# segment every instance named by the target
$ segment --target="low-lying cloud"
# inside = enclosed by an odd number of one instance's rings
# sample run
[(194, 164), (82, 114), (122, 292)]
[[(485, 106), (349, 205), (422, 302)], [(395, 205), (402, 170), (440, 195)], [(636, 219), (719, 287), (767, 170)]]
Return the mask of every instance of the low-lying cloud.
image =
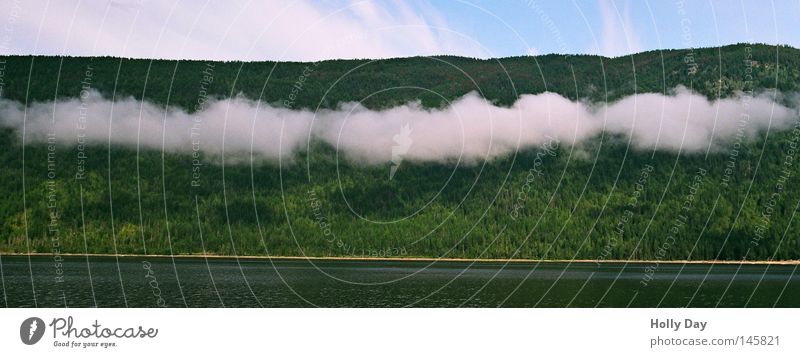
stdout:
[(442, 109), (425, 109), (418, 102), (383, 110), (370, 110), (354, 103), (345, 103), (335, 110), (308, 111), (279, 108), (241, 97), (209, 102), (204, 110), (191, 113), (129, 98), (115, 101), (106, 99), (96, 92), (85, 92), (82, 98), (36, 103), (26, 107), (18, 102), (0, 99), (0, 125), (13, 128), (31, 144), (53, 141), (65, 145), (111, 144), (150, 150), (164, 150), (172, 152), (199, 152), (216, 157), (240, 157), (244, 154), (272, 160), (289, 159), (313, 141), (320, 140), (336, 148), (346, 158), (371, 163), (381, 163), (399, 160), (476, 162), (557, 140), (563, 145), (578, 144), (603, 132), (628, 136), (636, 148), (678, 151), (702, 151), (719, 148), (736, 137), (751, 137), (762, 130), (785, 130), (799, 117), (797, 109), (779, 104), (767, 95), (736, 97), (712, 101), (679, 86), (672, 95), (638, 94), (608, 104), (573, 101), (556, 94), (522, 95), (512, 107), (496, 106), (472, 92)]

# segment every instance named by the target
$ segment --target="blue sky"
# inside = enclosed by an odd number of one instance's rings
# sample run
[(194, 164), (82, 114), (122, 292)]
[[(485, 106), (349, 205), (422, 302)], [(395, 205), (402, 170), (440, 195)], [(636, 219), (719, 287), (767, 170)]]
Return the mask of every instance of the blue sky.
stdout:
[[(457, 1), (437, 1), (432, 3), (443, 13), (447, 13), (453, 27), (461, 29), (488, 45), (501, 56), (523, 54), (527, 45), (536, 53), (596, 53), (610, 55), (619, 55), (637, 51), (665, 48), (710, 47), (739, 42), (759, 42), (800, 46), (800, 1), (741, 1), (735, 0), (719, 1), (654, 1), (572, 1), (532, 1), (528, 0), (510, 1), (473, 0), (468, 2), (496, 15), (498, 19)], [(508, 27), (519, 33), (520, 39), (511, 31)]]
[(485, 57), (556, 53), (587, 53), (617, 56), (633, 52), (664, 48), (708, 47), (740, 42), (757, 42), (800, 46), (800, 0), (703, 0), (699, 1), (565, 0), (558, 1), (508, 0), (377, 0), (373, 1), (321, 0), (266, 1), (246, 0), (213, 1), (203, 0), (92, 0), (76, 1), (38, 0), (0, 0), (0, 54), (97, 55), (149, 58), (248, 60), (315, 60), (333, 58), (370, 58), (446, 54)]

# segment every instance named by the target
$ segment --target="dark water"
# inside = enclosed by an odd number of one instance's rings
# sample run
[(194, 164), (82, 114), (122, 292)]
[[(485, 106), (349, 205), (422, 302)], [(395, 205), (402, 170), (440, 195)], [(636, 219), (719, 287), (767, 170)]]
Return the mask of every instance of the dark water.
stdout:
[(795, 266), (661, 264), (647, 280), (644, 264), (575, 264), (558, 263), (526, 264), (428, 262), (239, 260), (190, 258), (133, 258), (89, 257), (65, 257), (60, 271), (51, 257), (29, 257), (2, 256), (3, 297), (0, 306), (15, 307), (155, 307), (159, 306), (176, 307), (294, 307), (317, 306), (340, 307), (398, 307), (407, 306), (430, 307), (565, 307), (685, 307), (800, 307), (800, 278)]

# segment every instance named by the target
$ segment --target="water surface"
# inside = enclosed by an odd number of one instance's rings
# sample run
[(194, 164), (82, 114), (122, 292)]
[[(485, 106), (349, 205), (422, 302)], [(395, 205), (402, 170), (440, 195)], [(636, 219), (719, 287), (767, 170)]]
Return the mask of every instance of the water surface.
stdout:
[(485, 263), (401, 261), (324, 261), (217, 258), (207, 260), (202, 258), (87, 257), (74, 256), (63, 257), (63, 262), (48, 256), (2, 256), (3, 299), (0, 306), (15, 307), (185, 307), (402, 307), (406, 306), (421, 307), (658, 307), (800, 307), (800, 279), (794, 265), (660, 264), (657, 268), (647, 264), (601, 263)]

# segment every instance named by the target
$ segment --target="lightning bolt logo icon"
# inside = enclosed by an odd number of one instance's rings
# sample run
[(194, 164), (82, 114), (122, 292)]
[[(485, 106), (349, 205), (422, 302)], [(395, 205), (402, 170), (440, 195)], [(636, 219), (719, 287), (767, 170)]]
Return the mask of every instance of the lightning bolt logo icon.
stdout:
[(22, 322), (20, 326), (20, 338), (23, 343), (27, 345), (33, 345), (41, 340), (44, 334), (46, 328), (45, 324), (43, 320), (37, 317), (30, 317)]
[(36, 320), (33, 320), (30, 325), (28, 341), (32, 340), (34, 335), (38, 328), (38, 324)]
[(407, 122), (405, 125), (401, 126), (400, 131), (397, 135), (394, 135), (393, 139), (395, 144), (392, 148), (391, 158), (392, 164), (390, 169), (389, 180), (392, 180), (396, 172), (403, 160), (403, 158), (408, 152), (413, 142), (410, 136), (413, 130)]

